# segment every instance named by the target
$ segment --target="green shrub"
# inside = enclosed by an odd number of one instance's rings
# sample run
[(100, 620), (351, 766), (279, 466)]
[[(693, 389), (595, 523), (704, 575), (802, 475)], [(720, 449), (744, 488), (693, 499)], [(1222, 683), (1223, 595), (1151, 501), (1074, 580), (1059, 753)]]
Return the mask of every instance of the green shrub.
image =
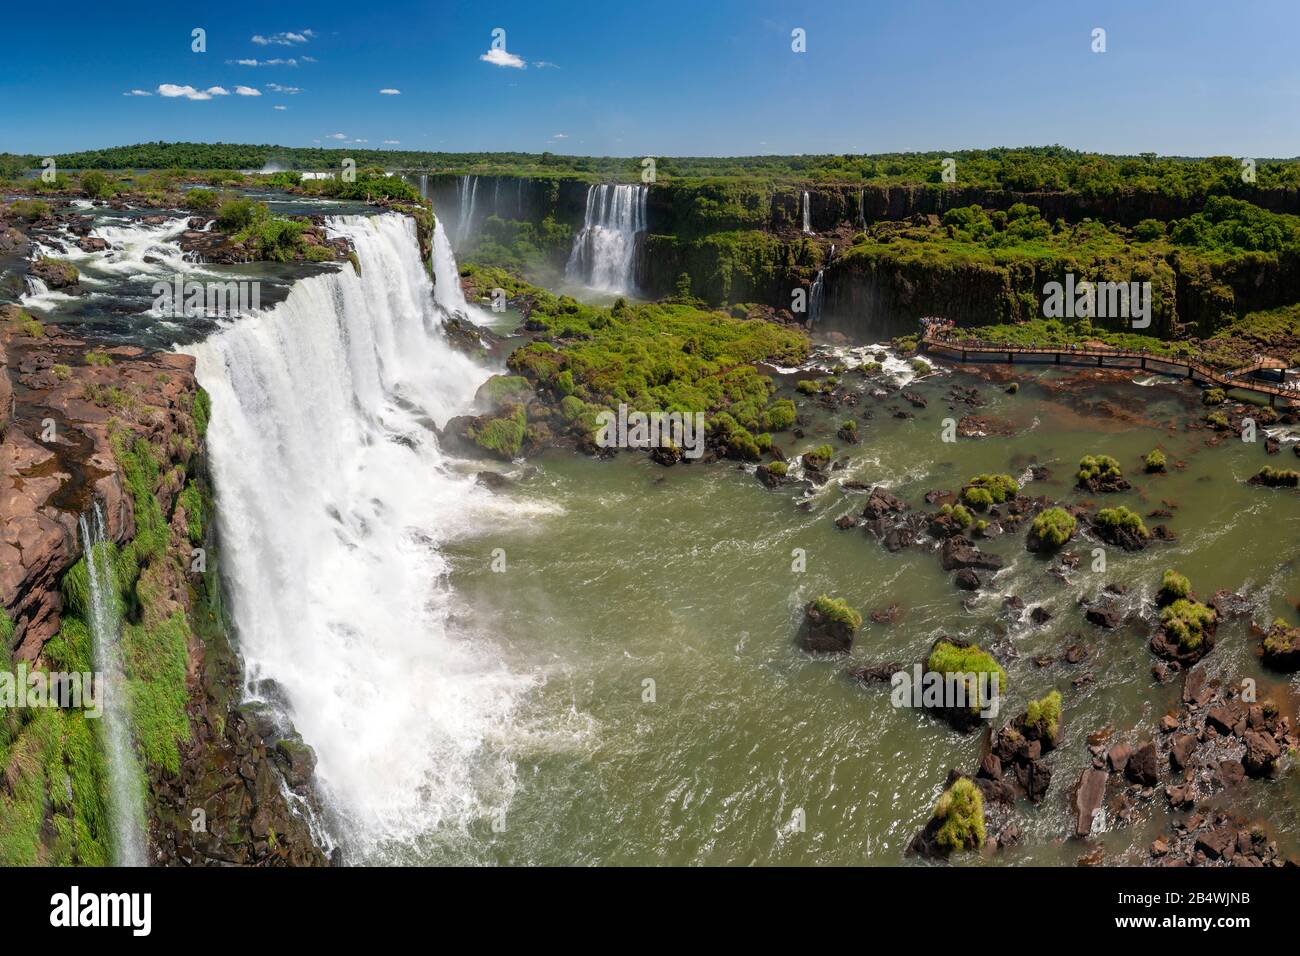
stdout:
[(1230, 421), (1225, 413), (1221, 411), (1217, 411), (1211, 413), (1206, 416), (1205, 421), (1217, 430), (1228, 430), (1231, 426)]
[(1201, 398), (1202, 404), (1206, 406), (1222, 405), (1226, 399), (1226, 394), (1223, 388), (1213, 387), (1203, 391)]
[(788, 399), (778, 399), (767, 409), (766, 418), (766, 428), (771, 431), (784, 431), (793, 426), (796, 420), (796, 411), (794, 403)]
[(911, 366), (915, 374), (919, 376), (923, 376), (929, 374), (932, 370), (931, 364), (920, 358), (912, 359)]
[(1061, 507), (1052, 507), (1045, 510), (1035, 517), (1031, 527), (1031, 534), (1044, 545), (1053, 549), (1063, 546), (1072, 536), (1076, 528), (1077, 522), (1074, 516)]
[(491, 419), (481, 426), (472, 426), (469, 430), (469, 437), (486, 450), (506, 459), (514, 458), (520, 451), (526, 427), (526, 416), (524, 408), (516, 404), (505, 416)]
[(820, 470), (828, 464), (834, 455), (834, 450), (832, 446), (828, 444), (823, 444), (804, 453), (803, 458), (804, 464), (815, 470)]
[[(191, 211), (201, 213), (209, 213), (218, 207), (218, 195), (212, 190), (201, 188), (193, 188), (185, 193), (182, 202), (184, 207)], [(233, 209), (231, 213), (231, 222), (239, 218)]]
[(1150, 534), (1139, 515), (1124, 506), (1102, 509), (1097, 514), (1096, 523), (1103, 528), (1123, 530), (1137, 535), (1142, 538), (1149, 538)]
[(813, 602), (815, 609), (826, 619), (854, 631), (861, 627), (862, 619), (860, 613), (853, 609), (844, 601), (821, 594)]
[(85, 353), (84, 358), (86, 364), (90, 366), (99, 366), (106, 367), (114, 365), (112, 357), (105, 352), (97, 350), (93, 350)]
[(1278, 469), (1271, 466), (1265, 466), (1250, 480), (1254, 483), (1270, 487), (1295, 487), (1300, 486), (1300, 472), (1292, 470)]
[(221, 205), (217, 214), (217, 226), (222, 232), (231, 233), (241, 232), (251, 227), (256, 223), (269, 217), (269, 210), (266, 204), (244, 197), (234, 197), (225, 200)]
[(1097, 478), (1116, 478), (1123, 477), (1119, 462), (1112, 457), (1105, 455), (1086, 455), (1080, 461), (1077, 477), (1081, 483)]
[(788, 473), (788, 466), (786, 462), (780, 461), (772, 461), (767, 466), (769, 473), (778, 477), (785, 477)]
[(1145, 470), (1149, 473), (1157, 473), (1166, 471), (1167, 459), (1164, 453), (1158, 449), (1153, 449), (1144, 459)]
[(1161, 605), (1168, 605), (1179, 599), (1189, 598), (1191, 591), (1190, 580), (1185, 576), (1171, 569), (1167, 569), (1163, 575), (1161, 587), (1157, 599)]
[(40, 200), (20, 199), (11, 203), (7, 209), (10, 216), (30, 222), (36, 221), (48, 217), (51, 212), (51, 206), (46, 202)]
[(934, 808), (934, 817), (942, 822), (935, 833), (935, 844), (949, 851), (980, 848), (986, 839), (983, 796), (977, 785), (967, 778), (961, 777), (941, 795)]
[[(977, 646), (961, 647), (941, 640), (933, 648), (927, 662), (927, 669), (945, 674), (956, 673), (972, 675), (986, 674), (997, 677), (997, 697), (1005, 694), (1007, 687), (1007, 676), (1005, 671), (992, 656)], [(967, 698), (971, 711), (982, 710), (986, 703), (981, 699), (979, 681), (968, 681)]]
[(81, 174), (79, 184), (84, 197), (91, 199), (101, 199), (114, 194), (113, 183), (106, 174), (97, 170), (89, 170)]
[(1180, 646), (1185, 650), (1193, 650), (1198, 649), (1216, 620), (1215, 612), (1204, 604), (1184, 598), (1175, 601), (1161, 611), (1161, 624), (1165, 631), (1177, 639)]
[(1062, 710), (1062, 699), (1059, 691), (1054, 690), (1043, 698), (1036, 700), (1032, 700), (1028, 703), (1026, 720), (1028, 725), (1040, 727), (1050, 741), (1055, 744), (1059, 730), (1059, 722)]

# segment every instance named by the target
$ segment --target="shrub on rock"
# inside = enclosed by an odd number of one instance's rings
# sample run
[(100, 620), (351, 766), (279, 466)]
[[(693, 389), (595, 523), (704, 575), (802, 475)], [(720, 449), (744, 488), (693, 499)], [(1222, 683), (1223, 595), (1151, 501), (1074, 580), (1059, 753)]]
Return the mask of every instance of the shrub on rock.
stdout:
[(801, 631), (801, 642), (805, 649), (814, 653), (844, 653), (851, 648), (856, 631), (861, 627), (862, 619), (860, 613), (850, 607), (842, 600), (822, 594), (806, 605), (804, 625)]
[(935, 844), (948, 852), (979, 848), (985, 841), (984, 799), (979, 789), (969, 778), (960, 778), (942, 794), (935, 806), (933, 816), (939, 823), (935, 836)]
[(1164, 453), (1158, 449), (1154, 449), (1144, 458), (1144, 465), (1146, 473), (1162, 473), (1166, 471), (1167, 463), (1167, 459)]
[(1056, 550), (1063, 546), (1074, 534), (1077, 524), (1075, 517), (1061, 507), (1053, 507), (1045, 510), (1034, 518), (1027, 539), (1027, 548), (1032, 551)]

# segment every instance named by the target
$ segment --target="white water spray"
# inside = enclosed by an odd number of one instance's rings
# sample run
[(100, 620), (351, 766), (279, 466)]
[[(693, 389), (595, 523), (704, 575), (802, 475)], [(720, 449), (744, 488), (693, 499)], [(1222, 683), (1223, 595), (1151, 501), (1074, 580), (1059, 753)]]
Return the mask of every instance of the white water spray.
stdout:
[(115, 573), (108, 554), (102, 509), (97, 501), (91, 512), (80, 516), (79, 522), (89, 587), (88, 625), (92, 642), (95, 671), (102, 676), (103, 713), (100, 728), (109, 780), (108, 809), (113, 836), (112, 859), (116, 866), (146, 866), (143, 825), (142, 782), (131, 738), (128, 715), (124, 712), (127, 696), (120, 651), (121, 620)]
[(584, 226), (575, 238), (566, 269), (566, 279), (606, 292), (627, 293), (635, 290), (635, 258), (638, 236), (647, 229), (646, 209), (649, 189), (644, 185), (621, 185), (605, 184), (588, 187)]
[(438, 329), (438, 312), (410, 218), (391, 215), (330, 218), (329, 231), (351, 239), (361, 266), (360, 278), (350, 267), (299, 281), (281, 305), (233, 323), (189, 350), (213, 405), (208, 437), (225, 574), (250, 688), (275, 680), (303, 737), (319, 756), (316, 777), (334, 830), (353, 861), (408, 859), (409, 846), (431, 833), (464, 832), (471, 821), (505, 808), (514, 789), (513, 764), (487, 744), (504, 728), (529, 681), (508, 673), (487, 641), (462, 642), (448, 633), (451, 598), (442, 544), (482, 526), (484, 512), (509, 507), (474, 489), (473, 478), (455, 472), (439, 449), (434, 425), (467, 406), (487, 371), (449, 347)]
[(803, 191), (801, 195), (802, 219), (802, 231), (806, 234), (812, 234), (810, 207), (810, 199), (808, 191)]

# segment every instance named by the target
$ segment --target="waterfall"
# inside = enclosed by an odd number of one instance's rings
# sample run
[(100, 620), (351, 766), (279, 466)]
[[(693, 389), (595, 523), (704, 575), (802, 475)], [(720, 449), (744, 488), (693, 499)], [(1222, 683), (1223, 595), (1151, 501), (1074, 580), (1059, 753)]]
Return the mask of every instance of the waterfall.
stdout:
[(820, 321), (824, 297), (824, 270), (819, 269), (811, 288), (809, 298), (809, 324), (815, 324)]
[(432, 247), (432, 268), (435, 280), (434, 293), (436, 302), (449, 316), (466, 318), (478, 325), (491, 325), (493, 320), (477, 306), (469, 304), (464, 295), (454, 254), (440, 219), (436, 218)]
[(617, 293), (627, 293), (635, 290), (635, 257), (638, 237), (646, 230), (646, 212), (649, 186), (604, 184), (590, 186), (587, 193), (584, 224), (574, 241), (566, 269), (566, 279), (602, 291)]
[(116, 866), (145, 866), (146, 861), (142, 796), (143, 784), (131, 739), (128, 715), (123, 710), (127, 697), (120, 651), (121, 619), (115, 571), (110, 560), (101, 507), (97, 500), (90, 513), (81, 515), (79, 521), (89, 586), (88, 625), (92, 641), (95, 672), (102, 677), (103, 714), (100, 731), (109, 779), (108, 808), (113, 836), (112, 859)]
[(801, 195), (802, 217), (802, 231), (806, 234), (811, 234), (813, 231), (811, 227), (810, 202), (808, 191), (804, 190)]
[(459, 217), (457, 222), (456, 241), (457, 246), (464, 244), (465, 239), (471, 234), (478, 186), (478, 176), (465, 175), (459, 178), (457, 189), (459, 204)]
[(860, 225), (864, 228), (866, 227), (865, 206), (865, 188), (860, 188), (858, 197), (859, 201), (859, 217)]
[[(438, 311), (410, 217), (388, 214), (328, 218), (329, 234), (352, 240), (361, 268), (360, 277), (349, 267), (300, 280), (281, 304), (228, 324), (204, 342), (188, 347), (213, 404), (207, 439), (215, 487), (223, 571), (250, 695), (283, 699), (298, 731), (317, 754), (316, 782), (325, 804), (328, 827), (354, 862), (409, 861), (420, 838), (457, 832), (508, 804), (514, 787), (514, 763), (493, 747), (530, 682), (505, 669), (488, 639), (463, 640), (454, 635), (445, 542), (482, 531), (486, 515), (521, 507), (476, 490), (472, 477), (454, 469), (439, 449), (435, 426), (465, 408), (488, 371), (449, 347), (438, 328)], [(445, 233), (437, 243), (449, 255)], [(455, 285), (439, 282), (441, 295)]]

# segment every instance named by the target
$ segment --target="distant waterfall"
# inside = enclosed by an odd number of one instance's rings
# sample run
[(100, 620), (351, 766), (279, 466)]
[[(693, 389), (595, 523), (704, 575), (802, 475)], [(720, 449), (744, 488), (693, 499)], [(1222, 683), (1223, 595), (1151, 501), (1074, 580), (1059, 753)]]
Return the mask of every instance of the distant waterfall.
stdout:
[(92, 641), (95, 672), (102, 677), (103, 711), (100, 730), (109, 779), (108, 808), (113, 836), (112, 859), (116, 866), (145, 866), (146, 859), (140, 770), (132, 743), (128, 716), (124, 711), (127, 698), (120, 649), (121, 623), (116, 577), (108, 551), (102, 510), (97, 500), (91, 512), (80, 516), (79, 522), (89, 585), (88, 625)]
[(459, 205), (459, 215), (456, 232), (456, 244), (461, 246), (472, 231), (478, 187), (478, 176), (464, 175), (458, 181), (457, 190)]
[(819, 269), (812, 285), (809, 297), (809, 324), (815, 324), (820, 321), (824, 299), (824, 270)]
[[(475, 492), (474, 481), (441, 452), (435, 427), (467, 408), (488, 371), (450, 346), (440, 332), (438, 306), (459, 287), (443, 273), (436, 304), (411, 218), (388, 215), (329, 217), (326, 230), (353, 242), (361, 274), (348, 267), (299, 280), (281, 304), (226, 325), (209, 339), (185, 349), (197, 359), (197, 378), (211, 396), (212, 412), (207, 436), (223, 550), (222, 568), (251, 695), (270, 683), (318, 760), (316, 775), (332, 832), (353, 862), (407, 861), (420, 839), (442, 839), (507, 806), (515, 789), (513, 761), (495, 745), (532, 680), (509, 673), (487, 636), (469, 641), (451, 633), (453, 603), (444, 548), (448, 540), (483, 529), (485, 518), (520, 506)], [(452, 266), (445, 234), (436, 235), (435, 268)]]
[(635, 289), (635, 258), (638, 237), (647, 229), (648, 186), (604, 184), (589, 186), (583, 227), (575, 238), (566, 269), (566, 278), (597, 290), (615, 293), (629, 293)]
[(802, 231), (806, 234), (811, 234), (813, 231), (811, 227), (810, 201), (808, 191), (804, 190), (801, 195), (802, 217)]
[(865, 206), (865, 188), (861, 188), (859, 191), (858, 201), (859, 199), (859, 219), (860, 225), (864, 228), (866, 227)]

